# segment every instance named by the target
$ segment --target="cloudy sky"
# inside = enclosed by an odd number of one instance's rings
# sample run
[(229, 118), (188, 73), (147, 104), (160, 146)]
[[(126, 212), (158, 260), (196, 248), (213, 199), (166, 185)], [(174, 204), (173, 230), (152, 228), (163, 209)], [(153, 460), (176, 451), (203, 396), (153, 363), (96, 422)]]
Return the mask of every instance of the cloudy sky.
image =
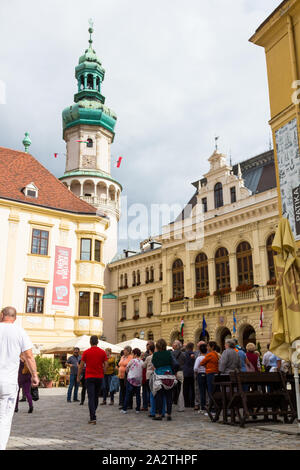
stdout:
[[(106, 98), (106, 104), (117, 113), (116, 135), (112, 150), (113, 159), (123, 156), (121, 169), (113, 168), (111, 173), (123, 186), (129, 203), (185, 204), (195, 192), (190, 183), (200, 178), (208, 169), (207, 159), (213, 151), (215, 134), (220, 136), (219, 149), (231, 157), (234, 164), (268, 149), (270, 136), (268, 92), (264, 50), (247, 41), (262, 21), (279, 5), (280, 0), (185, 0), (90, 0), (86, 2), (75, 0), (26, 0), (11, 0), (0, 4), (0, 81), (5, 82), (6, 104), (0, 104), (0, 146), (23, 150), (22, 141), (25, 131), (29, 132), (32, 140), (31, 153), (45, 166), (58, 177), (64, 173), (64, 158), (54, 159), (53, 152), (65, 152), (62, 130), (61, 111), (71, 105), (76, 88), (74, 69), (88, 44), (88, 18), (94, 19), (94, 47), (106, 71), (102, 92)], [(121, 241), (120, 248), (127, 247), (127, 242)]]

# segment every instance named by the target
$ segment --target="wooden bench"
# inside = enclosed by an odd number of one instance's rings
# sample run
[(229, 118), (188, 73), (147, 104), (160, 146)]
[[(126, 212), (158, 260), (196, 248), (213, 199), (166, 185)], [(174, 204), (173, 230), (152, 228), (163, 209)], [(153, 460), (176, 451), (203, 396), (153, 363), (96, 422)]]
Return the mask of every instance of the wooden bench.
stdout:
[[(285, 423), (292, 423), (297, 416), (291, 397), (287, 389), (287, 380), (285, 376), (282, 372), (270, 372), (266, 373), (252, 372), (237, 372), (230, 373), (230, 390), (231, 398), (228, 403), (227, 409), (231, 410), (232, 424), (238, 424), (242, 427), (249, 422), (254, 422), (269, 421), (270, 414), (274, 422), (278, 421), (279, 416), (283, 417)], [(257, 420), (258, 416), (263, 416), (263, 420)], [(252, 415), (253, 421), (249, 420)], [(238, 423), (235, 419), (238, 418)]]
[[(218, 422), (221, 412), (223, 413), (223, 423), (226, 424), (227, 422), (227, 409), (228, 403), (231, 398), (231, 394), (227, 389), (231, 387), (230, 376), (228, 375), (216, 375), (213, 382), (212, 387), (212, 395), (210, 398), (209, 403), (206, 409), (210, 418), (214, 422)], [(211, 413), (214, 409), (215, 414)]]
[[(297, 416), (294, 396), (296, 391), (292, 390), (287, 390), (287, 382), (292, 383), (292, 378), (280, 372), (265, 373), (253, 372), (250, 373), (237, 371), (228, 375), (216, 375), (213, 382), (212, 396), (206, 409), (212, 422), (218, 422), (221, 412), (223, 416), (222, 423), (244, 426), (246, 422), (261, 422), (262, 420), (257, 421), (258, 416), (262, 416), (264, 421), (269, 421), (271, 416), (274, 422), (278, 421), (278, 416), (282, 416), (285, 423), (292, 423)], [(249, 420), (251, 415), (252, 421)]]

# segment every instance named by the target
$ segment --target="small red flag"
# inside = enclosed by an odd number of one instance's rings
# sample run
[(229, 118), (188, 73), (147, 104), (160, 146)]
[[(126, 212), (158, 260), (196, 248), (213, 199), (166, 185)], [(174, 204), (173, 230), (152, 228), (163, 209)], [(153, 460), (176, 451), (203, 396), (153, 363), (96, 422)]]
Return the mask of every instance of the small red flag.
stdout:
[(122, 156), (121, 158), (120, 156), (117, 162), (117, 168), (119, 168), (122, 160)]
[(54, 157), (57, 158), (58, 153), (54, 153)]

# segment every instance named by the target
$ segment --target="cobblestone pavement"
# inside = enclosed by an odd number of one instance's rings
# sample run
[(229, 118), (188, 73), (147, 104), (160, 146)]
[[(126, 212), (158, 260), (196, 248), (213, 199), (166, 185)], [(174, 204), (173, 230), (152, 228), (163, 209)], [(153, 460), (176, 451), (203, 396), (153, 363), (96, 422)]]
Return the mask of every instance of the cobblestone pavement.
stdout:
[(300, 437), (295, 435), (285, 435), (275, 432), (259, 430), (259, 426), (248, 425), (245, 429), (211, 422), (208, 418), (189, 409), (182, 413), (177, 412), (175, 406), (172, 413), (173, 420), (169, 423), (165, 420), (158, 422), (147, 417), (148, 413), (144, 412), (138, 414), (130, 410), (127, 415), (120, 414), (117, 404), (113, 406), (99, 406), (97, 413), (97, 426), (88, 424), (88, 412), (87, 399), (83, 407), (77, 402), (67, 403), (66, 398), (67, 389), (61, 388), (40, 389), (40, 400), (34, 403), (34, 414), (27, 414), (28, 406), (26, 402), (19, 403), (19, 412), (14, 415), (11, 433), (7, 448), (9, 450), (86, 450), (90, 449), (99, 450), (200, 450), (204, 449), (213, 450), (294, 450), (300, 447)]

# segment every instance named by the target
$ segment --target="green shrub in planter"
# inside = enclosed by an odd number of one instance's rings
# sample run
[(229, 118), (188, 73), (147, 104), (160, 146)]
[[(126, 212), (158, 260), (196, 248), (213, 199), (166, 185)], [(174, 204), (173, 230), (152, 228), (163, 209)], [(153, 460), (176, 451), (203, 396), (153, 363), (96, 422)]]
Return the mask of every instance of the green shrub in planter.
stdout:
[(37, 369), (40, 381), (43, 383), (51, 382), (52, 381), (57, 381), (59, 377), (59, 372), (61, 368), (61, 364), (58, 358), (50, 358), (46, 357), (36, 356), (35, 358), (37, 366)]

